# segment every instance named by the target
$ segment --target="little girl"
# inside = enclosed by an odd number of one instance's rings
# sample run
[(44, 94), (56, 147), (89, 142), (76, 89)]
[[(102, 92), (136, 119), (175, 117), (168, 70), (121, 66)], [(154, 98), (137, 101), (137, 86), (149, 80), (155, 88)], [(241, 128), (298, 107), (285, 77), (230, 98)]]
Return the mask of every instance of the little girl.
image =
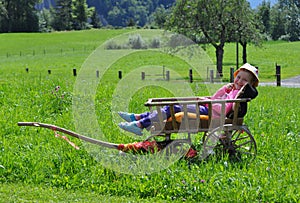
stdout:
[[(244, 85), (248, 83), (254, 87), (257, 87), (259, 82), (258, 74), (258, 70), (253, 66), (247, 63), (234, 72), (234, 82), (229, 84), (225, 85), (218, 90), (210, 99), (214, 100), (215, 99), (235, 99), (239, 91)], [(130, 113), (124, 112), (117, 112), (126, 122), (119, 123), (119, 127), (125, 130), (133, 133), (137, 135), (143, 135), (142, 130), (151, 126), (152, 121), (158, 120), (158, 114), (157, 111), (147, 112), (139, 114)], [(221, 104), (217, 103), (212, 105), (212, 112), (214, 117), (220, 116), (221, 108)], [(161, 110), (165, 120), (170, 117), (170, 106), (164, 106)], [(200, 115), (208, 115), (208, 107), (205, 105), (199, 105)], [(225, 108), (225, 115), (233, 110), (233, 103), (226, 103)], [(196, 105), (187, 105), (188, 112), (195, 113), (196, 111)], [(177, 113), (183, 110), (181, 105), (174, 105), (174, 112)]]

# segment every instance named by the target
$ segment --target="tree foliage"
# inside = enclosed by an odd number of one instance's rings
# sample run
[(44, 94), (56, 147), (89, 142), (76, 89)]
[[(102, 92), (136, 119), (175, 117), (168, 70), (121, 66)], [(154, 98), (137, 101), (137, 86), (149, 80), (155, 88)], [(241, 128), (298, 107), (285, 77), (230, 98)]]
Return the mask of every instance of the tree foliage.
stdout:
[(222, 65), (225, 43), (231, 41), (248, 42), (254, 33), (254, 30), (250, 32), (245, 31), (254, 27), (254, 24), (249, 4), (244, 0), (194, 0), (190, 1), (186, 0), (178, 0), (174, 8), (167, 27), (172, 30), (174, 30), (189, 37), (195, 41), (199, 35), (199, 33), (203, 33), (208, 43), (212, 44), (215, 48), (216, 52), (217, 70), (217, 76), (222, 76)]
[(237, 1), (234, 3), (239, 4), (234, 8), (232, 16), (232, 25), (228, 28), (232, 30), (228, 33), (232, 33), (231, 36), (228, 36), (228, 42), (235, 42), (239, 43), (242, 47), (242, 55), (243, 63), (247, 63), (247, 46), (250, 42), (256, 45), (260, 45), (262, 40), (261, 33), (260, 35), (261, 24), (257, 20), (254, 12), (250, 7), (249, 3), (245, 1)]
[(73, 0), (72, 3), (72, 19), (73, 23), (72, 27), (77, 30), (79, 30), (86, 29), (87, 27), (88, 9), (86, 2), (86, 0)]
[(54, 29), (59, 31), (66, 30), (71, 30), (72, 26), (72, 0), (57, 0), (56, 8), (51, 11), (53, 11), (52, 13), (54, 17), (53, 16), (52, 26)]
[(8, 0), (2, 0), (4, 1), (0, 1), (0, 21), (1, 19), (0, 26), (0, 31), (3, 32), (22, 32), (27, 31), (31, 32), (38, 31), (38, 19), (37, 12), (35, 8), (35, 6), (38, 2), (38, 0), (28, 0), (24, 1)]
[(100, 17), (95, 8), (96, 7), (93, 7), (89, 9), (89, 11), (91, 15), (91, 24), (93, 28), (100, 28), (102, 26)]
[[(286, 18), (286, 22), (287, 27), (286, 28), (286, 33), (290, 36), (288, 37), (289, 41), (296, 41), (300, 40), (300, 1), (298, 0), (292, 0), (294, 1), (290, 1), (289, 4), (285, 5), (283, 9), (285, 9), (286, 13), (287, 13)], [(281, 2), (280, 0), (279, 2)]]
[(2, 26), (1, 25), (1, 24), (4, 20), (8, 18), (7, 10), (6, 9), (2, 1), (0, 1), (0, 30)]
[(258, 7), (257, 14), (258, 19), (260, 20), (263, 26), (261, 32), (270, 33), (270, 20), (271, 6), (270, 2), (267, 2), (264, 0), (260, 6)]
[(175, 0), (125, 0), (121, 1), (101, 0), (103, 1), (95, 0), (87, 0), (88, 4), (95, 7), (102, 18), (104, 23), (114, 26), (119, 26), (124, 27), (130, 24), (134, 24), (140, 26), (144, 26), (150, 21), (150, 17), (152, 13), (154, 13), (157, 8), (162, 6), (165, 9), (170, 7), (174, 4)]
[(155, 23), (159, 28), (163, 28), (165, 26), (166, 22), (166, 20), (170, 14), (170, 9), (163, 8), (165, 7), (161, 5), (161, 6), (158, 7), (153, 14), (153, 20)]
[(276, 40), (280, 39), (285, 40), (292, 41), (296, 41), (300, 40), (300, 0), (278, 0), (277, 4), (270, 8), (269, 3), (264, 1), (258, 8), (257, 16), (261, 21), (264, 27), (262, 31), (269, 35), (271, 39)]

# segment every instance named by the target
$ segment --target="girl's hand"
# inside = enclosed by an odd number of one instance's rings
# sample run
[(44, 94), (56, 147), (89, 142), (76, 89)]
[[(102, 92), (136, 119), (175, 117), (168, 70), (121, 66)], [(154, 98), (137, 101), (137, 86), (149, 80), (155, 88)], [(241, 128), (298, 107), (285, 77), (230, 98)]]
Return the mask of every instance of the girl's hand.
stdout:
[(225, 88), (225, 92), (227, 93), (231, 92), (234, 88), (234, 83), (231, 83), (227, 84)]

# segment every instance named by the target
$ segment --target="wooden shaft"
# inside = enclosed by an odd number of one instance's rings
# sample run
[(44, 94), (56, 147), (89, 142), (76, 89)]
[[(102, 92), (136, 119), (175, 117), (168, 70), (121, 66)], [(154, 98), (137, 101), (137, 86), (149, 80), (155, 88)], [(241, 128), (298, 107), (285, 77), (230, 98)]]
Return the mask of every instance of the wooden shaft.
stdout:
[(54, 130), (67, 134), (71, 136), (88, 142), (94, 144), (109, 148), (118, 149), (119, 144), (110, 143), (102, 141), (97, 140), (89, 137), (84, 136), (74, 132), (57, 126), (50, 124), (41, 123), (35, 122), (18, 122), (18, 126), (30, 126), (46, 128)]

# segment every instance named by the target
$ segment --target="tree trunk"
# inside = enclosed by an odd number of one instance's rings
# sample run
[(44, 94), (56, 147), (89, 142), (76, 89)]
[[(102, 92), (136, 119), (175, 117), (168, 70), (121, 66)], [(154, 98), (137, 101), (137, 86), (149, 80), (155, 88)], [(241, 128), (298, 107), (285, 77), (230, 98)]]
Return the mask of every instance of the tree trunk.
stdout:
[(242, 54), (243, 64), (247, 63), (247, 42), (243, 42), (245, 43), (241, 43), (243, 50), (242, 49)]
[(219, 45), (214, 48), (216, 48), (216, 52), (217, 66), (217, 71), (216, 76), (217, 78), (222, 77), (223, 77), (223, 73), (222, 68), (223, 59), (224, 49), (223, 50), (224, 45), (220, 45), (222, 44)]

